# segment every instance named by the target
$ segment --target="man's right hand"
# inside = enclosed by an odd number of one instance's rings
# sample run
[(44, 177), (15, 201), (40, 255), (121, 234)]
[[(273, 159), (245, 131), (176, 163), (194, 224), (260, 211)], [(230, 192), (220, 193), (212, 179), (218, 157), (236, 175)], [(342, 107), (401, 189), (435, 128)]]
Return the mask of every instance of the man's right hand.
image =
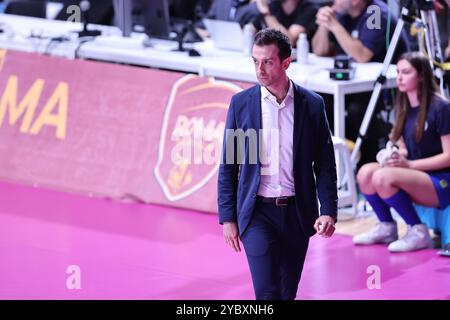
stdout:
[(339, 24), (338, 20), (337, 20), (335, 11), (332, 7), (326, 6), (324, 6), (319, 9), (316, 15), (316, 21), (317, 25), (324, 27), (329, 30), (332, 31), (334, 27), (338, 24)]
[(223, 227), (223, 232), (224, 238), (226, 243), (232, 247), (236, 252), (240, 252), (241, 251), (239, 243), (239, 234), (237, 224), (234, 222), (224, 222)]

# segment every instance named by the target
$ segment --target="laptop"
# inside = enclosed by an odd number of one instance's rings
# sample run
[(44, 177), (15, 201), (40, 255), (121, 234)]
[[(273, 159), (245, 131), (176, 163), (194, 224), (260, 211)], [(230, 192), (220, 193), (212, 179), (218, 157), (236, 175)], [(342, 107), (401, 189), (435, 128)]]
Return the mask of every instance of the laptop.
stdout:
[(237, 22), (219, 20), (207, 19), (202, 20), (210, 36), (214, 43), (216, 48), (224, 50), (237, 51), (244, 51), (244, 35), (239, 23)]

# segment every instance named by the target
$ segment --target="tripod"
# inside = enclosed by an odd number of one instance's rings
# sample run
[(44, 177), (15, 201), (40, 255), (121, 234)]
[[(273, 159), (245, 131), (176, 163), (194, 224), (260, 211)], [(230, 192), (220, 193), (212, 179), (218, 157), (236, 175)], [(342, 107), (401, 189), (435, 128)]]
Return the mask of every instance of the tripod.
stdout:
[[(386, 75), (401, 34), (405, 21), (411, 23), (415, 22), (425, 27), (426, 31), (425, 36), (425, 41), (429, 59), (435, 75), (439, 80), (441, 92), (443, 96), (449, 97), (448, 90), (445, 86), (444, 73), (442, 69), (436, 65), (435, 60), (441, 64), (444, 62), (437, 26), (436, 14), (434, 10), (433, 2), (430, 0), (416, 0), (417, 7), (420, 11), (421, 20), (411, 14), (409, 8), (412, 0), (410, 0), (406, 7), (402, 8), (400, 17), (397, 24), (384, 60), (381, 73), (377, 79), (370, 100), (360, 127), (357, 139), (351, 155), (351, 161), (354, 167), (356, 167), (356, 159), (362, 143), (365, 138), (372, 117), (382, 88), (386, 81)], [(421, 42), (419, 38), (419, 43)]]
[[(428, 37), (425, 37), (426, 51), (428, 52), (428, 56), (435, 75), (439, 80), (439, 85), (442, 95), (449, 98), (449, 89), (445, 85), (445, 81), (444, 77), (445, 71), (440, 67), (438, 67), (444, 63), (444, 57), (442, 51), (436, 15), (432, 1), (421, 1), (425, 3), (419, 4), (421, 18), (423, 25), (428, 31)], [(419, 47), (421, 52), (425, 51), (423, 43), (419, 38)], [(437, 61), (438, 65), (437, 67), (435, 61)]]

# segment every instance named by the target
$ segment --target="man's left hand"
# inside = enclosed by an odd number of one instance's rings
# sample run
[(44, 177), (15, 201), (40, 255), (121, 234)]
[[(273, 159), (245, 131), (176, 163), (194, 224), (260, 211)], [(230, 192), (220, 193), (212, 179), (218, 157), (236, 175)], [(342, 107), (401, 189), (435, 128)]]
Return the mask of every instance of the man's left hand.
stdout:
[(335, 230), (334, 223), (335, 225), (334, 219), (333, 217), (325, 215), (321, 215), (315, 222), (314, 227), (319, 235), (324, 236), (322, 237), (328, 238), (332, 236)]

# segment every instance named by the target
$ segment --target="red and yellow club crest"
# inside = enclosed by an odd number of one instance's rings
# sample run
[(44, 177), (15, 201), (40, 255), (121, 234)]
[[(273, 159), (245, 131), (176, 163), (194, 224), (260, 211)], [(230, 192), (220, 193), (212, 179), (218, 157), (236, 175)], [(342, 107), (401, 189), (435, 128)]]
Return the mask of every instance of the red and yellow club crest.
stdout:
[(192, 75), (186, 75), (179, 79), (172, 88), (164, 116), (158, 153), (158, 160), (154, 170), (155, 176), (165, 195), (169, 201), (176, 201), (186, 197), (203, 187), (217, 172), (220, 162), (220, 157), (227, 109), (232, 95), (242, 90), (239, 86), (231, 83)]

